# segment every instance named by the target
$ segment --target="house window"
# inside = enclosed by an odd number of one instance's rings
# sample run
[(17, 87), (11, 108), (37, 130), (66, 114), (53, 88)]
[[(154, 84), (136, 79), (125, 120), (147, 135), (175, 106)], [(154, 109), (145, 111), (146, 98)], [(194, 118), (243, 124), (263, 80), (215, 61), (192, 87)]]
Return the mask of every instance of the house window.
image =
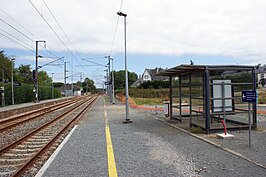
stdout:
[(148, 79), (148, 76), (146, 75), (143, 77), (146, 79)]

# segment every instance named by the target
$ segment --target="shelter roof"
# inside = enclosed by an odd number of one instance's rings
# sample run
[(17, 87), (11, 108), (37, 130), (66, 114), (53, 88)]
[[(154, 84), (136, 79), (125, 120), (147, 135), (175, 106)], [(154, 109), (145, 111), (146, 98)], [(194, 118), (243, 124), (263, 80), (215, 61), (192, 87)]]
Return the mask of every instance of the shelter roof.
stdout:
[(161, 71), (155, 75), (160, 76), (167, 76), (183, 74), (187, 73), (191, 73), (202, 72), (206, 70), (207, 69), (211, 71), (218, 71), (222, 70), (227, 71), (251, 71), (255, 68), (254, 66), (242, 65), (185, 65), (183, 64), (172, 68)]

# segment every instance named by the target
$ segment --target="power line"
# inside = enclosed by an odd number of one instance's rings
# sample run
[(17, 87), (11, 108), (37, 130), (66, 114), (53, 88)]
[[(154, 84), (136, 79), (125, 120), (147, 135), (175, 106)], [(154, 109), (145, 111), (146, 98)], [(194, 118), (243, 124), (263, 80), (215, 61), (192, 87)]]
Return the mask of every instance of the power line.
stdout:
[[(78, 60), (73, 54), (70, 50), (66, 45), (64, 42), (59, 36), (56, 32), (44, 17), (41, 13), (31, 1), (32, 0), (29, 0), (30, 3), (42, 18), (49, 27), (60, 41), (65, 47), (71, 55), (74, 59), (75, 57), (75, 59), (80, 65), (80, 62)], [(86, 71), (84, 68), (83, 69)]]
[[(4, 20), (0, 18), (0, 20), (10, 27), (16, 31), (21, 34), (28, 39), (29, 39), (33, 42), (35, 42), (35, 40), (28, 36), (26, 34), (22, 32), (12, 25)], [(32, 33), (26, 28), (12, 17), (8, 13), (1, 9), (0, 9), (2, 12), (10, 18), (21, 27), (29, 33), (34, 37), (37, 39), (38, 39), (38, 37)], [(49, 49), (47, 52), (58, 58), (59, 58), (52, 49), (46, 48)], [(15, 41), (13, 40), (12, 40), (13, 42)], [(42, 51), (39, 52), (42, 53)], [(52, 50), (54, 52), (51, 52)], [(21, 41), (20, 39), (19, 41)], [(49, 51), (50, 49), (51, 51)]]
[(1, 18), (0, 19), (1, 21), (16, 31), (25, 37), (31, 40), (31, 41), (35, 41), (34, 40), (30, 38), (26, 35), (10, 24)]
[(1, 11), (11, 19), (21, 27), (30, 34), (34, 37), (37, 38), (36, 36), (27, 29), (17, 21), (6, 12), (4, 10), (0, 9)]
[(34, 53), (36, 52), (26, 46), (22, 44), (19, 43), (13, 39), (9, 37), (2, 33), (0, 33), (0, 35), (4, 36), (3, 37), (12, 41), (26, 49)]
[[(111, 48), (109, 54), (109, 56), (112, 56), (112, 53), (113, 49), (116, 36), (118, 26), (119, 20), (121, 18), (117, 17), (117, 21), (116, 24), (113, 38)], [(122, 0), (120, 6), (120, 10), (118, 11), (121, 11), (123, 3), (123, 0)]]
[(57, 19), (56, 19), (54, 15), (44, 0), (42, 0), (44, 3), (46, 7), (50, 13), (57, 24), (61, 30), (64, 34), (66, 38), (73, 48), (78, 55), (80, 56), (78, 52), (76, 50), (73, 44), (70, 40), (66, 33), (65, 32), (62, 27), (59, 23)]
[(22, 43), (26, 45), (32, 49), (32, 52), (34, 50), (33, 47), (27, 44), (26, 43), (15, 36), (4, 30), (0, 28), (0, 30), (12, 37), (16, 39), (16, 40), (21, 42)]
[[(46, 7), (50, 13), (57, 24), (63, 33), (70, 44), (74, 50), (76, 54), (79, 54), (77, 55), (81, 58), (80, 59), (82, 58), (78, 52), (77, 51), (73, 44), (65, 32), (62, 27), (59, 23), (55, 16), (50, 9), (44, 0), (42, 0), (44, 3)], [(86, 71), (84, 67), (82, 67), (84, 71)]]

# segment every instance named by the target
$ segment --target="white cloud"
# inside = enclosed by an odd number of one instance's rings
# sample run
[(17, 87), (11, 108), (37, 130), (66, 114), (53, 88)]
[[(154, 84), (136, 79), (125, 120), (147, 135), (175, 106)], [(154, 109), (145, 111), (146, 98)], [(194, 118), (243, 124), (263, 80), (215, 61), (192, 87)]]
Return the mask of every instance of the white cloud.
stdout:
[[(216, 55), (231, 56), (243, 59), (245, 63), (262, 62), (266, 58), (266, 25), (265, 21), (266, 17), (266, 0), (206, 0), (202, 1), (194, 0), (167, 0), (163, 1), (159, 0), (128, 0), (124, 2), (122, 10), (128, 14), (127, 21), (127, 29), (128, 51), (132, 53), (173, 55), (177, 56), (185, 54), (192, 55)], [(86, 53), (108, 53), (111, 47), (114, 30), (118, 16), (115, 14), (119, 9), (121, 1), (103, 0), (59, 0), (55, 1), (51, 0), (45, 0), (78, 51)], [(1, 2), (1, 8), (7, 12), (39, 38), (47, 41), (47, 46), (57, 51), (62, 51), (66, 50), (65, 48), (37, 13), (28, 1), (20, 0), (14, 1), (5, 1)], [(71, 47), (45, 7), (41, 0), (31, 0), (58, 33), (70, 49)], [(123, 52), (123, 19), (120, 17), (114, 49), (114, 52)], [(34, 48), (34, 44), (30, 41), (1, 22), (2, 29), (8, 29)], [(0, 47), (10, 47), (15, 46), (21, 48), (6, 40), (0, 43)], [(24, 31), (1, 12), (1, 17), (14, 25), (21, 30)], [(31, 37), (35, 38), (27, 33)]]

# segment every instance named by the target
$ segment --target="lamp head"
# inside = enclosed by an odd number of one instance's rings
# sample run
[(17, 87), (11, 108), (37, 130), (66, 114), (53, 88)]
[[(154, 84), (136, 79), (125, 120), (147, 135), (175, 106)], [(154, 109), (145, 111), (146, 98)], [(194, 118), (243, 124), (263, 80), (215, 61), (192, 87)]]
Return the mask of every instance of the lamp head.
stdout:
[(128, 15), (120, 11), (116, 13), (118, 14), (117, 15), (126, 17)]

